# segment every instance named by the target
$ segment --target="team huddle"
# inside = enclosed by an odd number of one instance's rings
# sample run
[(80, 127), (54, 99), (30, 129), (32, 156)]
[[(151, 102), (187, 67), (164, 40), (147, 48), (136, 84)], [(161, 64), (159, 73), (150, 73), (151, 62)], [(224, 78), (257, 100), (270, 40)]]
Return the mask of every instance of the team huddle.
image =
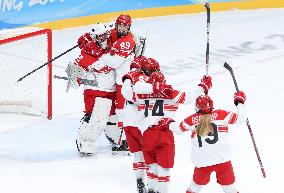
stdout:
[[(168, 84), (157, 60), (144, 56), (145, 37), (134, 35), (130, 30), (132, 21), (130, 15), (120, 15), (116, 20), (114, 29), (109, 29), (103, 24), (96, 24), (92, 31), (81, 36), (78, 40), (78, 44), (81, 50), (81, 54), (67, 66), (66, 71), (68, 78), (67, 90), (84, 85), (84, 92), (85, 114), (78, 132), (76, 143), (79, 152), (84, 155), (95, 155), (97, 150), (96, 142), (104, 130), (107, 139), (114, 144), (112, 149), (113, 153), (130, 151), (134, 156), (133, 168), (137, 182), (138, 193), (169, 193), (170, 171), (174, 166), (175, 148), (174, 133), (179, 134), (187, 131), (191, 132), (191, 155), (192, 161), (195, 166), (192, 182), (185, 193), (199, 193), (204, 185), (208, 184), (211, 172), (216, 172), (217, 181), (225, 193), (239, 193), (234, 184), (235, 178), (230, 158), (230, 153), (228, 137), (228, 124), (242, 124), (246, 119), (243, 103), (247, 98), (241, 90), (234, 94), (234, 102), (237, 107), (237, 113), (224, 110), (214, 110), (212, 99), (208, 96), (208, 92), (212, 86), (211, 76), (203, 76), (196, 88), (189, 92), (185, 92), (175, 89), (172, 85)], [(188, 116), (180, 124), (174, 120), (178, 109), (181, 104), (196, 104), (196, 113)], [(92, 84), (83, 84), (80, 79), (89, 79)]]

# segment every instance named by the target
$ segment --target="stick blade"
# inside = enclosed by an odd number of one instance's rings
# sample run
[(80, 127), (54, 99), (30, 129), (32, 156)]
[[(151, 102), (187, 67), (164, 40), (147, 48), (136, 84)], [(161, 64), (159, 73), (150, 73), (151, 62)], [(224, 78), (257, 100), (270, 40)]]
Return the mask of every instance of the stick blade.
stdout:
[(204, 5), (208, 11), (209, 9), (210, 11), (210, 3), (209, 2), (205, 2)]
[(232, 67), (226, 62), (225, 61), (224, 66), (227, 70), (232, 71)]

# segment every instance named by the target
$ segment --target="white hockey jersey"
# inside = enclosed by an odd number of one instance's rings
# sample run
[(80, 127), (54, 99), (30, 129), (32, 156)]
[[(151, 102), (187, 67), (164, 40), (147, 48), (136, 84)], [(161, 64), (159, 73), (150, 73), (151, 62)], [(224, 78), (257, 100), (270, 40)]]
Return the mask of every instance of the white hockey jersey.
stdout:
[(204, 92), (202, 88), (198, 87), (199, 88), (190, 92), (184, 92), (176, 90), (172, 92), (171, 96), (165, 96), (161, 94), (155, 94), (157, 93), (149, 94), (138, 94), (140, 89), (145, 90), (149, 90), (149, 88), (142, 89), (142, 85), (139, 85), (139, 88), (134, 86), (135, 96), (135, 102), (138, 103), (138, 112), (144, 116), (144, 119), (139, 123), (139, 127), (142, 132), (146, 131), (151, 125), (156, 125), (161, 118), (170, 118), (175, 119), (176, 113), (180, 104), (189, 104), (193, 102), (200, 95)]
[(243, 104), (240, 104), (237, 106), (238, 112), (236, 113), (223, 110), (214, 110), (211, 114), (212, 127), (214, 132), (211, 133), (207, 136), (201, 137), (196, 134), (195, 128), (198, 124), (200, 119), (201, 119), (202, 115), (197, 113), (190, 116), (184, 119), (179, 125), (176, 123), (171, 123), (169, 128), (173, 131), (180, 132), (191, 131), (191, 157), (193, 164), (197, 167), (204, 167), (218, 164), (226, 162), (231, 160), (231, 153), (229, 141), (229, 131), (228, 124), (240, 124), (245, 122), (246, 118), (245, 112)]
[(109, 68), (115, 69), (116, 75), (116, 84), (120, 85), (124, 84), (122, 82), (122, 78), (125, 74), (129, 72), (130, 68), (130, 64), (131, 62), (134, 58), (135, 43), (134, 38), (131, 33), (128, 33), (127, 35), (118, 39), (113, 45), (113, 46), (108, 54), (104, 54), (98, 61), (91, 65), (92, 67), (93, 68), (100, 71), (101, 70)]
[(83, 78), (84, 78), (88, 80), (93, 80), (97, 82), (97, 86), (84, 85), (84, 89), (98, 90), (101, 91), (112, 92), (116, 90), (116, 75), (114, 70), (112, 69), (103, 69), (105, 70), (90, 72), (86, 72), (86, 73)]

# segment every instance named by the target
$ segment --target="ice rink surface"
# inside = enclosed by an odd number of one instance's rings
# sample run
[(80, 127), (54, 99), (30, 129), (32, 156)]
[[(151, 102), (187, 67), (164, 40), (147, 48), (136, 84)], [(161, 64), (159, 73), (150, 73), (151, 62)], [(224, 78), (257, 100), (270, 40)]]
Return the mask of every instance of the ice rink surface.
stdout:
[[(224, 61), (231, 62), (240, 88), (247, 94), (246, 110), (267, 175), (266, 180), (262, 177), (247, 126), (231, 127), (232, 162), (235, 170), (236, 183), (241, 193), (283, 193), (282, 185), (284, 169), (283, 141), (282, 136), (283, 127), (282, 122), (284, 105), (283, 101), (284, 97), (284, 9), (259, 9), (261, 10), (242, 11), (238, 10), (214, 13), (211, 14), (210, 42), (210, 58), (209, 73), (213, 79), (213, 87), (210, 92), (216, 108), (235, 110), (233, 103), (234, 84), (230, 75), (222, 66)], [(50, 121), (42, 117), (16, 114), (0, 114), (0, 193), (115, 193), (119, 192), (128, 193), (136, 193), (136, 183), (132, 169), (132, 157), (113, 156), (110, 151), (111, 147), (103, 135), (99, 138), (98, 147), (98, 156), (86, 158), (78, 155), (75, 145), (75, 140), (82, 115), (83, 105), (82, 89), (75, 90), (65, 93), (66, 81), (53, 79), (53, 119)], [(195, 87), (205, 72), (206, 24), (206, 12), (201, 14), (181, 15), (134, 20), (132, 27), (134, 32), (147, 36), (146, 56), (155, 58), (159, 61), (169, 83), (182, 90), (189, 90)], [(171, 193), (184, 193), (191, 181), (194, 167), (190, 161), (190, 133), (175, 137), (176, 143), (176, 152), (175, 165), (172, 171)], [(92, 26), (84, 27), (62, 30), (53, 32), (53, 57), (74, 46), (79, 36), (91, 30)], [(64, 71), (69, 61), (73, 61), (80, 53), (78, 49), (67, 54), (53, 63), (53, 74), (64, 76)], [(221, 188), (216, 182), (215, 176), (212, 174), (210, 183), (203, 189), (202, 193), (213, 193), (222, 192)], [(178, 113), (177, 122), (194, 111), (194, 106), (181, 106)]]

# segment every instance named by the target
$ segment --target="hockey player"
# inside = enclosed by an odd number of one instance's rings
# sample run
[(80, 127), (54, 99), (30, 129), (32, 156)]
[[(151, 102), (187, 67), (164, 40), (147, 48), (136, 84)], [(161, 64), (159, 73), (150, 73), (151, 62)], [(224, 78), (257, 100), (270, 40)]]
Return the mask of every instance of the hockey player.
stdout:
[(146, 163), (150, 166), (149, 171), (147, 174), (149, 193), (168, 193), (170, 180), (170, 168), (172, 168), (174, 164), (174, 155), (175, 149), (174, 138), (172, 132), (164, 127), (167, 123), (168, 120), (172, 120), (175, 116), (179, 104), (186, 104), (190, 103), (200, 94), (208, 91), (211, 87), (211, 77), (204, 77), (199, 85), (200, 87), (196, 90), (190, 93), (187, 93), (175, 90), (169, 85), (166, 84), (163, 76), (158, 76), (153, 79), (153, 94), (137, 94), (138, 99), (145, 101), (137, 107), (145, 117), (140, 123), (139, 127), (143, 133), (143, 153)]
[[(122, 115), (123, 107), (124, 109), (125, 100), (121, 93), (122, 82), (122, 78), (129, 70), (130, 64), (134, 57), (137, 44), (133, 35), (130, 31), (132, 21), (130, 15), (120, 15), (116, 20), (115, 25), (115, 29), (111, 30), (110, 36), (112, 40), (116, 40), (113, 45), (109, 53), (101, 57), (99, 60), (89, 67), (91, 69), (101, 70), (109, 68), (115, 69), (116, 75), (116, 113), (118, 117), (118, 127), (122, 129), (123, 128)], [(122, 139), (118, 141), (121, 145), (113, 149), (113, 151), (127, 151), (128, 149), (127, 143), (123, 134)]]
[(106, 127), (107, 120), (115, 119), (114, 111), (115, 109), (114, 103), (115, 99), (115, 73), (113, 69), (109, 68), (101, 69), (103, 70), (88, 71), (88, 66), (95, 62), (103, 55), (109, 52), (112, 45), (112, 42), (109, 36), (109, 33), (103, 24), (97, 24), (90, 33), (86, 33), (78, 39), (78, 43), (81, 50), (81, 55), (77, 58), (76, 58), (74, 63), (70, 63), (66, 69), (69, 79), (68, 90), (70, 86), (78, 89), (80, 83), (77, 78), (83, 78), (97, 83), (94, 86), (84, 85), (84, 92), (85, 114), (83, 118), (83, 122), (79, 130), (79, 134), (76, 142), (79, 152), (89, 155), (95, 154), (96, 150), (95, 142), (104, 128), (106, 128), (107, 136), (118, 138), (119, 132), (114, 133), (113, 128)]
[[(123, 119), (124, 129), (130, 152), (133, 153), (134, 158), (133, 167), (137, 182), (137, 187), (138, 193), (148, 193), (146, 187), (146, 172), (148, 168), (145, 162), (142, 150), (142, 134), (138, 127), (140, 122), (144, 117), (144, 115), (138, 112), (138, 106), (135, 102), (133, 87), (140, 83), (145, 83), (149, 82), (152, 73), (159, 71), (159, 66), (157, 62), (155, 64), (155, 60), (151, 58), (147, 59), (144, 55), (136, 58), (131, 62), (130, 67), (130, 72), (123, 76), (122, 81), (123, 81), (122, 90), (122, 94), (126, 100), (126, 104), (123, 110), (123, 112), (125, 119)], [(152, 90), (142, 90), (138, 92), (141, 94), (151, 94)]]
[[(138, 104), (138, 114), (143, 117), (139, 124), (139, 129), (143, 135), (143, 154), (146, 164), (150, 166), (147, 176), (147, 180), (149, 191), (149, 193), (153, 193), (157, 192), (162, 193), (167, 193), (170, 180), (169, 170), (173, 167), (174, 153), (174, 142), (172, 132), (168, 130), (163, 130), (160, 120), (167, 117), (173, 118), (179, 103), (188, 103), (194, 100), (200, 94), (208, 91), (211, 87), (211, 77), (204, 77), (199, 85), (200, 88), (189, 94), (175, 90), (171, 86), (166, 84), (163, 74), (155, 72), (152, 72), (148, 83), (144, 81), (137, 81), (132, 87), (133, 93), (129, 94), (129, 98), (133, 96), (133, 101)], [(151, 94), (145, 94), (146, 91)]]
[(246, 95), (241, 91), (239, 91), (234, 94), (234, 102), (237, 107), (237, 113), (218, 109), (219, 110), (213, 110), (213, 102), (210, 97), (206, 95), (200, 96), (196, 99), (196, 113), (186, 118), (178, 125), (172, 122), (169, 126), (170, 130), (180, 133), (187, 131), (192, 131), (191, 140), (191, 157), (195, 167), (193, 176), (193, 180), (185, 193), (199, 193), (204, 185), (205, 185), (209, 182), (211, 173), (216, 171), (217, 182), (221, 185), (224, 192), (227, 193), (238, 193), (237, 189), (234, 184), (235, 178), (230, 156), (229, 140), (228, 137), (229, 133), (228, 126), (230, 124), (240, 124), (245, 122), (246, 118), (243, 104), (246, 100)]

